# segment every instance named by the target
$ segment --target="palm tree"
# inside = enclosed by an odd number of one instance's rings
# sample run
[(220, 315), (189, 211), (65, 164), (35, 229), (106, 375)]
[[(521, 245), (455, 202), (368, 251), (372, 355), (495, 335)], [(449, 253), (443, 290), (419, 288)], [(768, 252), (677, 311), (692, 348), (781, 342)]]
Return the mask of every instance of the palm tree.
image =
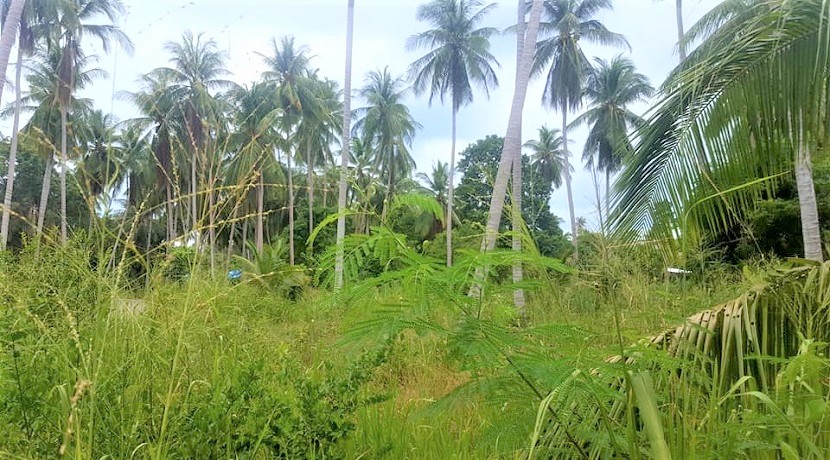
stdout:
[(335, 290), (341, 289), (343, 285), (344, 257), (345, 223), (346, 200), (347, 190), (347, 170), (349, 157), (351, 121), (351, 83), (352, 63), (354, 16), (354, 0), (348, 0), (347, 13), (344, 90), (343, 120), (341, 128), (341, 148), (340, 171), (338, 202), (338, 216), (336, 240), (337, 250), (335, 264)]
[(641, 117), (630, 111), (627, 107), (633, 103), (647, 100), (655, 91), (644, 74), (637, 73), (632, 60), (618, 55), (609, 62), (595, 58), (596, 66), (589, 75), (585, 89), (585, 96), (588, 100), (589, 107), (587, 111), (575, 119), (571, 127), (588, 124), (590, 129), (583, 152), (583, 159), (589, 167), (605, 173), (606, 191), (606, 215), (609, 211), (609, 188), (611, 174), (616, 173), (622, 165), (622, 160), (632, 152), (633, 148), (629, 135), (632, 129), (641, 127), (644, 123)]
[[(507, 129), (497, 172), (494, 182), (487, 223), (481, 249), (486, 252), (494, 249), (502, 216), (507, 190), (507, 185), (513, 171), (522, 166), (514, 166), (514, 162), (521, 161), (521, 135), (523, 110), (532, 69), (534, 48), (532, 44), (536, 42), (540, 25), (543, 4), (543, 0), (533, 0), (529, 12), (529, 19), (526, 25), (524, 21), (524, 0), (520, 0), (520, 21), (519, 38), (517, 38), (517, 59), (516, 82)], [(481, 290), (481, 281), (486, 275), (482, 267), (476, 269), (476, 280), (471, 289), (471, 294), (476, 295)], [(524, 298), (519, 289), (514, 294), (514, 303), (520, 316), (524, 315)], [(513, 217), (515, 223), (521, 211), (519, 207), (518, 212), (514, 212)], [(520, 272), (514, 271), (514, 280), (521, 276)]]
[[(255, 83), (249, 88), (239, 88), (229, 93), (236, 108), (234, 115), (234, 124), (236, 130), (231, 139), (231, 144), (236, 151), (232, 161), (233, 173), (229, 175), (236, 181), (237, 186), (245, 185), (252, 178), (256, 180), (256, 203), (255, 246), (258, 253), (264, 249), (264, 206), (266, 181), (273, 182), (280, 169), (275, 162), (273, 152), (281, 140), (276, 128), (276, 118), (280, 116), (281, 110), (276, 107), (273, 95), (274, 90), (271, 84), (263, 83)], [(248, 194), (246, 187), (240, 200), (244, 200)]]
[(57, 38), (49, 38), (48, 46), (60, 49), (61, 55), (58, 75), (59, 81), (57, 98), (61, 119), (61, 165), (60, 172), (61, 194), (61, 241), (66, 244), (67, 236), (66, 202), (67, 120), (67, 115), (75, 88), (75, 75), (78, 71), (77, 57), (82, 54), (81, 41), (85, 35), (99, 39), (105, 52), (109, 51), (110, 45), (114, 41), (126, 50), (132, 51), (133, 46), (131, 41), (117, 26), (110, 24), (89, 24), (88, 21), (103, 16), (114, 23), (120, 15), (127, 12), (121, 0), (66, 0), (58, 3), (58, 14), (54, 25), (56, 29)]
[[(3, 203), (2, 220), (0, 224), (0, 250), (5, 249), (8, 240), (9, 224), (16, 171), (17, 153), (19, 144), (20, 110), (22, 94), (22, 74), (24, 57), (35, 53), (36, 35), (34, 27), (43, 21), (43, 17), (47, 12), (35, 8), (35, 2), (27, 2), (19, 22), (17, 58), (15, 77), (15, 108), (12, 127), (12, 136), (8, 163), (9, 165)], [(4, 0), (3, 4), (4, 14), (4, 25), (11, 7), (11, 0)], [(2, 94), (2, 88), (0, 88), (0, 94)]]
[(362, 139), (374, 149), (379, 170), (385, 175), (387, 187), (381, 215), (384, 221), (393, 195), (397, 175), (408, 175), (415, 166), (408, 150), (416, 131), (420, 126), (413, 118), (407, 106), (402, 102), (407, 92), (404, 81), (391, 75), (387, 67), (381, 71), (370, 71), (366, 77), (366, 83), (359, 93), (362, 98), (367, 101), (368, 105), (355, 110), (355, 115), (358, 119), (353, 130), (361, 134)]
[(179, 133), (182, 145), (189, 149), (191, 154), (190, 169), (190, 208), (191, 230), (195, 234), (199, 224), (198, 202), (199, 186), (199, 169), (208, 171), (208, 207), (211, 224), (209, 230), (211, 249), (215, 246), (215, 230), (212, 225), (214, 214), (213, 208), (215, 165), (207, 150), (211, 127), (216, 128), (220, 123), (216, 120), (221, 116), (217, 107), (218, 103), (211, 92), (216, 90), (233, 88), (235, 84), (223, 78), (229, 74), (225, 66), (226, 54), (218, 49), (216, 42), (211, 39), (205, 40), (202, 34), (196, 35), (189, 31), (183, 34), (181, 43), (169, 42), (165, 44), (165, 50), (171, 54), (170, 62), (172, 66), (157, 69), (153, 72), (171, 85), (168, 89), (177, 105), (176, 109), (183, 122), (184, 130)]
[[(600, 11), (611, 8), (611, 0), (545, 0), (545, 18), (540, 25), (540, 34), (543, 38), (536, 44), (536, 54), (533, 67), (535, 74), (541, 74), (549, 64), (543, 98), (543, 102), (561, 111), (563, 143), (566, 160), (570, 162), (568, 148), (567, 132), (568, 126), (567, 117), (569, 111), (578, 109), (582, 105), (583, 88), (586, 79), (590, 73), (591, 66), (581, 47), (580, 41), (606, 45), (627, 46), (627, 41), (621, 35), (611, 32), (599, 21), (594, 18)], [(564, 169), (573, 244), (577, 249), (578, 231), (574, 209), (570, 167)]]
[(93, 224), (95, 215), (95, 204), (100, 196), (114, 186), (118, 171), (117, 157), (114, 151), (115, 123), (112, 115), (104, 113), (100, 110), (91, 110), (78, 122), (77, 134), (81, 151), (79, 170), (80, 175), (83, 179), (86, 191), (90, 216), (90, 228)]
[(420, 172), (415, 176), (423, 182), (439, 203), (443, 205), (446, 204), (447, 194), (449, 182), (449, 165), (439, 160), (433, 164), (431, 174)]
[(765, 196), (783, 173), (794, 171), (799, 200), (805, 258), (823, 260), (817, 205), (812, 175), (812, 155), (830, 140), (826, 128), (830, 51), (827, 46), (827, 22), (830, 18), (830, 6), (827, 2), (764, 0), (745, 5), (744, 13), (728, 16), (668, 79), (661, 89), (660, 101), (646, 128), (641, 131), (639, 145), (619, 179), (618, 208), (614, 221), (618, 229), (632, 235), (643, 234), (654, 226), (658, 208), (669, 205), (677, 218), (670, 222), (675, 234), (687, 238), (700, 237), (697, 228), (705, 227), (718, 231), (734, 225), (744, 212)]
[(563, 145), (563, 140), (558, 129), (541, 126), (538, 131), (538, 139), (530, 140), (525, 143), (524, 147), (531, 150), (532, 167), (536, 169), (536, 175), (556, 189), (561, 188), (565, 169), (568, 165), (565, 157)]
[(273, 39), (271, 55), (261, 55), (269, 70), (263, 73), (265, 80), (274, 84), (277, 107), (283, 111), (278, 123), (278, 128), (286, 141), (283, 146), (286, 154), (289, 201), (288, 209), (289, 215), (289, 261), (292, 266), (295, 262), (294, 221), (294, 198), (292, 158), (298, 153), (299, 147), (290, 143), (295, 136), (297, 128), (304, 117), (316, 117), (325, 111), (325, 105), (316, 92), (316, 85), (310, 76), (310, 59), (307, 48), (303, 46), (296, 46), (293, 37), (283, 37), (280, 43)]
[(434, 0), (418, 8), (417, 19), (431, 23), (434, 28), (411, 37), (406, 45), (410, 49), (428, 48), (428, 53), (412, 63), (410, 70), (413, 80), (413, 88), (416, 94), (430, 93), (430, 104), (437, 95), (443, 104), (445, 97), (450, 97), (452, 112), (452, 143), (450, 155), (450, 179), (447, 204), (447, 266), (452, 266), (452, 225), (455, 157), (456, 121), (458, 111), (473, 100), (473, 85), (480, 86), (488, 96), (490, 90), (498, 85), (498, 79), (492, 66), (499, 63), (490, 52), (489, 38), (498, 32), (494, 27), (478, 27), (486, 16), (496, 6), (492, 3), (482, 7), (482, 0)]
[[(25, 136), (30, 139), (38, 151), (46, 157), (46, 163), (39, 205), (36, 232), (38, 236), (42, 234), (54, 166), (56, 147), (66, 128), (62, 123), (59, 99), (61, 55), (60, 50), (41, 50), (37, 55), (27, 77), (29, 92), (20, 99), (19, 111), (33, 114), (22, 130)], [(79, 70), (73, 74), (75, 89), (82, 89), (94, 79), (106, 74), (101, 69), (86, 69), (89, 59), (82, 54), (76, 54), (74, 67)], [(91, 110), (91, 101), (72, 96), (67, 112), (81, 116)]]

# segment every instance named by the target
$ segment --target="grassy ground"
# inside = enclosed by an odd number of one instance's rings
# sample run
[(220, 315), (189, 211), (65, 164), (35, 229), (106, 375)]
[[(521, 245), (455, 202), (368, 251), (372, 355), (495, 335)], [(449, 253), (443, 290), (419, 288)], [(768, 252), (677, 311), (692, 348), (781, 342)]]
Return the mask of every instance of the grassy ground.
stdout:
[[(385, 311), (408, 291), (382, 287), (346, 302), (320, 290), (308, 289), (292, 302), (251, 283), (231, 284), (198, 271), (182, 282), (155, 280), (151, 292), (125, 290), (123, 279), (98, 267), (86, 248), (77, 245), (3, 261), (0, 276), (2, 350), (0, 354), (0, 433), (0, 455), (21, 458), (53, 457), (60, 452), (78, 458), (248, 457), (253, 458), (523, 458), (539, 401), (524, 388), (509, 385), (485, 387), (501, 377), (473, 347), (460, 349), (452, 335), (406, 332), (394, 338), (379, 334), (368, 340), (352, 340), (350, 331)], [(546, 359), (598, 358), (615, 353), (619, 344), (613, 323), (617, 312), (625, 342), (663, 331), (689, 315), (735, 295), (742, 287), (740, 275), (726, 269), (705, 279), (665, 280), (644, 273), (617, 271), (606, 287), (588, 272), (554, 276), (528, 290), (528, 327), (547, 331)], [(508, 290), (487, 298), (489, 320), (510, 329), (513, 319)], [(122, 298), (138, 298), (146, 301), (146, 310), (136, 315), (116, 311)], [(452, 327), (460, 320), (450, 307), (432, 313), (436, 324)]]

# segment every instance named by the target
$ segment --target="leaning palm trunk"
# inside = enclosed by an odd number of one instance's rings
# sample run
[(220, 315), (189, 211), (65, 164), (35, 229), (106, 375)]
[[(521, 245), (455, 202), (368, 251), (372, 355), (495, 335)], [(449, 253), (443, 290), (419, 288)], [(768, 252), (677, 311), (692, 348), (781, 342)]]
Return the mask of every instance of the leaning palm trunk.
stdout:
[(67, 204), (66, 200), (67, 188), (66, 178), (67, 156), (67, 110), (63, 105), (60, 109), (61, 123), (61, 156), (60, 161), (61, 165), (60, 170), (60, 209), (61, 231), (61, 240), (62, 244), (67, 244)]
[(22, 92), (21, 91), (22, 68), (24, 52), (23, 47), (18, 46), (17, 61), (15, 79), (15, 101), (12, 131), (12, 135), (9, 158), (7, 180), (3, 203), (2, 222), (0, 222), (0, 250), (5, 250), (8, 241), (9, 225), (14, 186), (16, 171), (16, 159), (19, 142), (19, 128)]
[(574, 247), (574, 254), (577, 259), (579, 255), (578, 242), (578, 230), (575, 216), (574, 203), (572, 191), (572, 180), (570, 171), (571, 167), (570, 160), (570, 156), (568, 148), (567, 127), (567, 116), (568, 110), (567, 105), (563, 104), (562, 109), (562, 134), (564, 158), (564, 176), (566, 188), (572, 236), (572, 243)]
[(41, 193), (38, 210), (38, 217), (36, 231), (38, 238), (42, 235), (44, 226), (45, 217), (51, 185), (51, 181), (54, 165), (54, 154), (50, 152), (47, 157), (44, 174)]
[[(18, 34), (18, 30), (25, 6), (26, 0), (11, 0), (4, 25), (0, 34), (0, 75), (2, 75), (5, 82), (5, 77), (12, 48), (16, 40)], [(3, 89), (5, 85), (0, 84), (0, 102), (2, 102)]]
[(806, 259), (822, 262), (823, 260), (821, 241), (821, 235), (815, 190), (813, 179), (810, 147), (808, 142), (804, 139), (803, 128), (801, 129), (795, 168), (796, 183), (798, 194), (801, 219), (804, 254)]
[(511, 175), (511, 170), (514, 159), (521, 153), (521, 122), (524, 103), (526, 97), (532, 62), (541, 14), (543, 0), (534, 0), (530, 11), (530, 15), (521, 58), (517, 64), (518, 68), (513, 100), (506, 134), (497, 174), (494, 184), (486, 229), (482, 244), (482, 251), (492, 250), (495, 246), (504, 206), (508, 182)]
[[(512, 249), (517, 252), (522, 252), (522, 242), (521, 235), (523, 230), (522, 215), (522, 161), (521, 148), (513, 158), (512, 177)], [(523, 54), (525, 35), (525, 10), (526, 4), (525, 0), (519, 0), (518, 5), (517, 40), (517, 62)], [(519, 288), (514, 290), (514, 305), (521, 318), (525, 315), (525, 298), (523, 289)], [(512, 272), (514, 284), (520, 284), (523, 280), (523, 267), (520, 261), (516, 261), (513, 266)], [(520, 116), (519, 123), (519, 145), (521, 145), (521, 131), (522, 121)], [(519, 70), (517, 65), (517, 77)]]
[(456, 120), (458, 111), (454, 105), (452, 114), (451, 155), (449, 166), (449, 176), (447, 202), (446, 231), (446, 236), (447, 240), (446, 244), (447, 248), (446, 263), (448, 267), (452, 267), (452, 256), (453, 252), (452, 237), (452, 227), (454, 192), (454, 172), (455, 164), (456, 142)]
[(344, 91), (343, 121), (341, 135), (341, 161), (339, 185), (337, 233), (336, 237), (337, 251), (335, 265), (335, 290), (341, 289), (343, 285), (344, 257), (345, 221), (348, 165), (350, 141), (351, 91), (352, 58), (353, 38), (354, 10), (354, 0), (348, 0), (347, 19), (346, 49)]

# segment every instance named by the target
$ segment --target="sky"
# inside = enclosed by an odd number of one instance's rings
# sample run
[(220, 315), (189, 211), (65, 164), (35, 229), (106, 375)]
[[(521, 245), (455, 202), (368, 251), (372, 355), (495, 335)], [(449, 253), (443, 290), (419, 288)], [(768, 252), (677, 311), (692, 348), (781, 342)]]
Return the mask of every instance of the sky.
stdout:
[[(168, 64), (169, 56), (164, 49), (165, 42), (179, 41), (185, 31), (203, 33), (227, 53), (231, 79), (242, 85), (257, 80), (265, 67), (258, 53), (271, 53), (271, 39), (288, 35), (295, 37), (297, 43), (308, 47), (320, 75), (344, 83), (346, 0), (124, 0), (129, 13), (118, 23), (136, 45), (132, 54), (117, 49), (106, 55), (92, 40), (83, 46), (99, 57), (98, 66), (110, 74), (107, 78), (98, 80), (79, 95), (94, 99), (98, 108), (112, 112), (121, 120), (138, 116), (136, 109), (116, 96), (118, 92), (137, 90), (139, 75)], [(642, 73), (657, 87), (677, 63), (676, 41), (675, 2), (668, 0), (615, 0), (614, 10), (603, 12), (598, 18), (612, 31), (623, 34), (631, 45), (631, 50), (582, 44), (587, 56), (609, 59), (619, 54), (628, 55)], [(353, 67), (353, 88), (360, 88), (367, 72), (388, 66), (393, 75), (404, 75), (410, 63), (427, 51), (406, 51), (406, 38), (431, 27), (416, 20), (417, 6), (427, 0), (356, 0)], [(458, 118), (458, 151), (489, 134), (505, 135), (513, 93), (515, 65), (515, 36), (504, 35), (492, 38), (491, 51), (498, 60), (499, 87), (488, 95), (477, 89), (472, 104), (461, 109)], [(419, 171), (428, 172), (435, 160), (448, 161), (450, 157), (451, 109), (435, 100), (430, 107), (427, 96), (409, 95), (406, 101), (414, 117), (423, 127), (417, 134), (411, 150)], [(573, 177), (576, 215), (585, 218), (590, 226), (598, 227), (594, 188), (590, 173), (585, 170), (580, 161), (586, 130), (580, 129), (571, 134), (570, 148), (576, 172)], [(543, 80), (531, 83), (526, 101), (523, 122), (523, 140), (534, 138), (540, 126), (561, 127), (561, 114), (542, 106)], [(486, 19), (485, 25), (503, 29), (516, 22), (516, 0), (501, 1)], [(687, 27), (717, 4), (719, 0), (686, 0), (683, 13)], [(551, 204), (553, 213), (563, 219), (569, 214), (564, 187), (553, 194)], [(644, 103), (631, 108), (644, 115), (649, 105)], [(353, 99), (352, 108), (361, 107), (362, 101)]]

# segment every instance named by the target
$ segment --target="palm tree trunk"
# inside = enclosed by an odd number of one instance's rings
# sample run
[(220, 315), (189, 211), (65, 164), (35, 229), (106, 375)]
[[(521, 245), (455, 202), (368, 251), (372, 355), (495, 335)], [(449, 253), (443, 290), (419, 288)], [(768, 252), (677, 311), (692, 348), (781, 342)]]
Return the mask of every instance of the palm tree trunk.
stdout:
[(686, 47), (684, 43), (684, 26), (683, 21), (682, 0), (676, 0), (676, 20), (677, 24), (678, 44), (680, 61), (682, 62), (686, 60), (687, 55), (686, 51)]
[(208, 195), (208, 206), (209, 228), (210, 259), (211, 265), (211, 276), (214, 276), (215, 264), (216, 237), (215, 228), (215, 207), (214, 184), (214, 176), (213, 165), (209, 164)]
[(237, 222), (239, 217), (239, 206), (236, 206), (233, 213), (230, 231), (229, 232), (228, 244), (227, 253), (227, 259), (230, 260), (232, 256), (233, 252), (234, 242), (235, 242), (234, 238), (237, 226)]
[(350, 142), (351, 92), (352, 58), (354, 15), (354, 0), (349, 0), (347, 10), (347, 27), (345, 59), (344, 98), (343, 119), (341, 135), (341, 158), (339, 186), (337, 233), (336, 237), (337, 251), (335, 265), (335, 279), (334, 286), (335, 290), (341, 289), (343, 285), (344, 257), (345, 221), (348, 165)]
[(597, 170), (596, 166), (592, 164), (591, 167), (592, 179), (594, 187), (596, 203), (601, 234), (605, 236), (605, 226), (604, 222), (602, 205), (600, 187), (601, 187), (601, 183), (597, 176)]
[(605, 200), (605, 210), (606, 222), (608, 222), (610, 217), (610, 169), (605, 169), (605, 183), (606, 187)]
[(578, 232), (575, 215), (573, 196), (572, 192), (570, 156), (568, 148), (567, 127), (567, 116), (568, 110), (567, 106), (563, 104), (562, 111), (562, 133), (564, 157), (565, 162), (564, 169), (564, 175), (566, 186), (567, 197), (569, 208), (569, 214), (571, 226), (572, 238), (572, 243), (574, 247), (574, 254), (577, 259), (579, 255), (578, 244)]
[(21, 94), (22, 66), (23, 62), (24, 52), (22, 47), (18, 47), (17, 60), (15, 79), (15, 103), (13, 119), (12, 136), (8, 164), (9, 164), (3, 204), (2, 221), (0, 224), (0, 250), (4, 250), (7, 246), (11, 209), (16, 171), (16, 159), (19, 141), (19, 127), (21, 107)]
[(306, 158), (307, 164), (307, 182), (309, 223), (308, 230), (309, 234), (313, 231), (314, 227), (313, 203), (314, 199), (314, 175), (312, 153), (310, 140), (307, 146)]
[(447, 267), (451, 267), (453, 262), (452, 228), (454, 195), (454, 175), (455, 163), (456, 143), (457, 121), (457, 110), (454, 105), (452, 112), (451, 143), (451, 154), (449, 166), (449, 176), (447, 202), (446, 229), (446, 245), (447, 249), (446, 260)]
[[(26, 0), (11, 0), (4, 25), (0, 34), (0, 74), (5, 78), (6, 73), (12, 48), (17, 38), (19, 25), (22, 17)], [(2, 99), (3, 90), (5, 85), (0, 84), (0, 103)]]
[(168, 176), (165, 181), (166, 200), (167, 220), (167, 241), (171, 242), (176, 239), (175, 216), (175, 210), (173, 200), (173, 194), (172, 185)]
[(295, 263), (294, 230), (294, 209), (295, 201), (293, 185), (293, 173), (291, 159), (292, 155), (291, 152), (287, 152), (286, 159), (287, 157), (287, 169), (288, 183), (289, 203), (288, 207), (289, 221), (289, 262), (292, 267)]
[(810, 146), (801, 131), (800, 136), (795, 168), (796, 183), (798, 192), (804, 249), (804, 255), (806, 259), (822, 262), (823, 256), (821, 242), (821, 234), (815, 190), (813, 179)]
[[(263, 251), (264, 245), (264, 187), (265, 187), (263, 174), (260, 170), (258, 185), (257, 186), (257, 217), (255, 229), (255, 245), (258, 252)], [(243, 232), (247, 237), (247, 218), (244, 226), (246, 227)]]
[(60, 186), (60, 199), (61, 239), (62, 244), (67, 244), (67, 209), (66, 196), (67, 192), (66, 175), (67, 151), (67, 111), (65, 107), (60, 107), (61, 125), (61, 151)]
[[(494, 182), (493, 193), (491, 199), (486, 230), (482, 243), (482, 251), (492, 250), (495, 246), (504, 206), (508, 182), (511, 175), (511, 170), (514, 159), (521, 148), (521, 122), (528, 85), (535, 46), (528, 46), (536, 43), (543, 0), (533, 0), (521, 60), (517, 61), (518, 70), (509, 120), (498, 171)], [(480, 290), (480, 281), (484, 279), (484, 273), (480, 270), (477, 276), (479, 284), (472, 289), (473, 294)]]
[[(512, 250), (521, 253), (522, 249), (521, 233), (523, 229), (522, 222), (522, 163), (521, 148), (519, 148), (513, 158), (512, 175)], [(525, 0), (519, 0), (518, 5), (517, 38), (517, 63), (521, 58), (523, 53), (525, 37)], [(519, 288), (514, 290), (514, 306), (521, 319), (525, 316), (525, 298), (523, 289)], [(523, 282), (523, 266), (519, 260), (513, 264), (512, 272), (514, 285)], [(522, 117), (519, 117), (519, 123), (518, 133), (519, 137), (518, 144), (521, 146)], [(517, 77), (519, 71), (517, 65)]]
[(54, 165), (54, 154), (48, 153), (43, 180), (41, 193), (38, 210), (37, 230), (36, 231), (39, 238), (43, 232), (46, 211), (50, 191), (51, 181)]
[(199, 238), (197, 237), (198, 213), (197, 206), (198, 208), (197, 191), (197, 162), (198, 158), (195, 149), (194, 152), (191, 163), (190, 191), (191, 197), (190, 203), (191, 211), (191, 232), (193, 237), (196, 238), (196, 247), (198, 252), (199, 244)]
[(390, 166), (388, 182), (382, 209), (381, 222), (385, 223), (387, 218), (388, 212), (391, 202), (393, 191), (394, 180), (395, 170), (395, 165), (396, 149), (397, 148), (393, 147), (393, 153), (392, 158), (390, 162)]
[(241, 250), (243, 257), (247, 257), (247, 252), (248, 250), (247, 245), (248, 239), (247, 241), (248, 233), (248, 220), (247, 216), (243, 219), (242, 232), (242, 241)]

